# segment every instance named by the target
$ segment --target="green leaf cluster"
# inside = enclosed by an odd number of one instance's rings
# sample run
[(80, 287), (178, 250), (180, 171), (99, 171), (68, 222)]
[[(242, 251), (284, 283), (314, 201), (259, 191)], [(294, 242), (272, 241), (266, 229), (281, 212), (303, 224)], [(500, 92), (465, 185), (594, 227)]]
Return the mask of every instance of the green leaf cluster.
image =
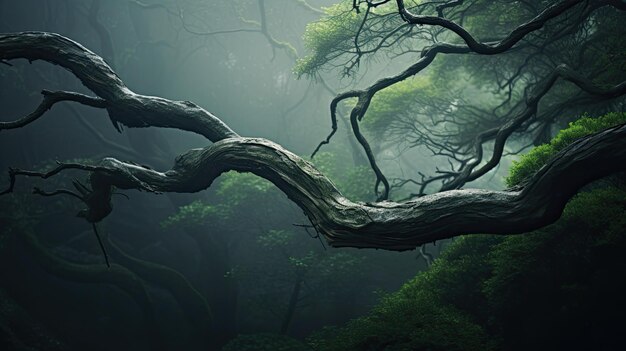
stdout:
[(219, 218), (228, 218), (232, 213), (232, 209), (227, 206), (222, 204), (212, 205), (206, 203), (200, 200), (197, 200), (187, 205), (181, 206), (177, 212), (161, 222), (161, 227), (166, 228), (177, 226), (187, 226), (185, 227), (201, 226), (210, 221)]
[(303, 75), (313, 75), (319, 71), (323, 65), (330, 61), (337, 52), (350, 50), (354, 46), (353, 39), (363, 18), (363, 13), (358, 14), (352, 8), (352, 2), (346, 0), (323, 9), (325, 16), (318, 21), (307, 24), (303, 38), (305, 47), (310, 54), (298, 60), (294, 69), (294, 73), (299, 77)]
[(421, 75), (407, 79), (391, 86), (381, 91), (375, 95), (361, 125), (376, 138), (381, 139), (390, 124), (400, 116), (405, 115), (412, 115), (416, 112), (415, 109), (420, 107), (419, 101), (434, 98), (442, 93), (432, 82), (429, 76)]
[(229, 207), (235, 207), (241, 203), (248, 201), (267, 193), (274, 188), (272, 183), (251, 173), (241, 173), (232, 171), (222, 175), (220, 178), (220, 182), (217, 188), (217, 194), (224, 199)]
[(212, 221), (224, 220), (229, 218), (234, 214), (241, 210), (239, 207), (243, 205), (261, 200), (263, 196), (269, 193), (274, 187), (270, 182), (251, 173), (246, 173), (228, 172), (220, 177), (220, 183), (216, 186), (218, 198), (215, 204), (210, 204), (200, 200), (196, 200), (187, 205), (181, 206), (177, 212), (160, 223), (163, 228), (167, 228), (180, 225), (190, 227), (201, 226)]
[(626, 113), (613, 112), (596, 118), (585, 116), (569, 124), (569, 127), (562, 130), (552, 139), (550, 143), (533, 148), (518, 161), (513, 161), (509, 176), (506, 179), (506, 184), (510, 187), (521, 184), (526, 180), (531, 177), (555, 155), (560, 151), (578, 139), (583, 137), (620, 124), (626, 123)]

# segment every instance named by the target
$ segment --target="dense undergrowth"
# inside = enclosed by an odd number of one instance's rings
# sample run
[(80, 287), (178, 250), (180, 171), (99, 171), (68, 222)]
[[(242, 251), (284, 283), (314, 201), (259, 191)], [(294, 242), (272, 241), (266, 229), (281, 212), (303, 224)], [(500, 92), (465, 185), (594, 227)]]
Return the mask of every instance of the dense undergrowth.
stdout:
[(621, 303), (626, 286), (626, 260), (621, 253), (626, 249), (623, 233), (626, 226), (626, 191), (614, 186), (581, 193), (569, 203), (561, 219), (553, 225), (525, 235), (513, 236), (472, 235), (456, 239), (428, 271), (421, 272), (397, 292), (385, 297), (368, 316), (354, 320), (342, 328), (329, 328), (311, 337), (309, 341), (314, 350), (445, 350), (610, 349), (624, 342), (622, 317), (626, 310)]
[[(397, 292), (384, 296), (368, 315), (358, 318), (341, 327), (328, 327), (308, 337), (306, 345), (293, 340), (273, 339), (271, 349), (332, 351), (361, 350), (504, 350), (558, 349), (611, 350), (626, 343), (623, 296), (626, 289), (626, 239), (623, 234), (626, 229), (626, 188), (622, 173), (587, 187), (569, 202), (560, 220), (549, 226), (527, 234), (514, 236), (470, 235), (455, 239), (429, 269), (420, 273)], [(583, 117), (562, 131), (548, 144), (535, 148), (515, 164), (506, 182), (510, 185), (516, 185), (535, 172), (562, 148), (582, 136), (625, 122), (626, 113), (612, 113), (595, 119)], [(253, 336), (236, 338), (231, 344), (239, 350), (258, 350), (259, 339)]]

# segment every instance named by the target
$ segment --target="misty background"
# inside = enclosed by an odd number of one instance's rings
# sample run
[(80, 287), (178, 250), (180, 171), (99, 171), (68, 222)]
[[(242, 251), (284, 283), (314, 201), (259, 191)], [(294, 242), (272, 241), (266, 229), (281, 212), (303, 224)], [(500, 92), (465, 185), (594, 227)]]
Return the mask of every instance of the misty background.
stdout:
[[(239, 333), (282, 332), (299, 339), (326, 325), (340, 324), (367, 312), (383, 293), (393, 291), (427, 264), (417, 252), (396, 253), (383, 251), (329, 248), (303, 226), (309, 224), (300, 210), (265, 181), (229, 174), (208, 190), (195, 194), (149, 194), (133, 191), (114, 197), (114, 211), (99, 227), (99, 231), (131, 258), (159, 264), (182, 274), (207, 301), (217, 327), (215, 344), (222, 345)], [(286, 50), (273, 47), (261, 32), (206, 33), (256, 27), (261, 15), (256, 1), (206, 1), (184, 0), (167, 3), (167, 8), (148, 6), (161, 2), (52, 0), (0, 1), (0, 32), (49, 31), (69, 37), (105, 58), (132, 91), (179, 100), (191, 100), (216, 115), (241, 135), (267, 138), (302, 156), (308, 156), (330, 130), (329, 103), (335, 91), (366, 84), (382, 74), (397, 72), (402, 65), (377, 64), (360, 79), (331, 77), (324, 81), (294, 77), (294, 57)], [(19, 245), (1, 258), (2, 295), (24, 308), (23, 313), (42, 323), (41, 335), (52, 335), (64, 345), (79, 349), (150, 349), (145, 340), (153, 337), (136, 302), (115, 285), (47, 271), (32, 256), (31, 249)], [(159, 170), (169, 169), (177, 155), (189, 149), (206, 146), (206, 139), (183, 131), (150, 128), (115, 131), (104, 111), (65, 102), (56, 106), (32, 126), (0, 134), (0, 168), (49, 169), (55, 161), (88, 160), (110, 157), (141, 163)], [(19, 179), (16, 190), (22, 200), (2, 210), (41, 216), (33, 230), (42, 246), (68, 263), (105, 265), (91, 226), (75, 216), (81, 205), (70, 199), (37, 197), (29, 193), (34, 185), (48, 190), (85, 176), (75, 173), (46, 181)], [(0, 68), (0, 103), (3, 120), (11, 120), (29, 113), (41, 100), (40, 90), (70, 90), (90, 94), (70, 73), (46, 63), (16, 60)], [(158, 278), (146, 283), (163, 343), (170, 349), (206, 349), (206, 331), (195, 331), (177, 301)], [(350, 178), (350, 171), (366, 161), (342, 120), (337, 135), (318, 159), (343, 192), (345, 188), (359, 200), (373, 200), (373, 175), (362, 171), (365, 181), (358, 184)], [(300, 55), (304, 52), (301, 39), (306, 25), (321, 15), (293, 1), (275, 0), (264, 4), (270, 35), (293, 46)], [(392, 173), (432, 164), (426, 156), (406, 162), (392, 157), (381, 161)], [(125, 264), (119, 253), (109, 252), (112, 263)], [(308, 2), (317, 9), (333, 2), (313, 0)], [(297, 305), (290, 311), (290, 300), (298, 286)], [(441, 247), (428, 249), (436, 256)]]

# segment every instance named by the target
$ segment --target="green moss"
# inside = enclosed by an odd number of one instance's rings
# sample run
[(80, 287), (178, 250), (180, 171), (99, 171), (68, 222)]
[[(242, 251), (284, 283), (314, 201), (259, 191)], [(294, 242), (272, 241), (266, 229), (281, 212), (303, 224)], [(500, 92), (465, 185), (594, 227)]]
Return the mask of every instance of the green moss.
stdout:
[(518, 161), (513, 161), (509, 176), (506, 179), (506, 184), (510, 187), (518, 185), (534, 175), (541, 167), (547, 163), (550, 158), (579, 138), (589, 135), (620, 124), (626, 123), (626, 113), (610, 113), (600, 117), (594, 118), (586, 116), (574, 122), (570, 123), (569, 127), (562, 130), (553, 138), (549, 144), (545, 144), (534, 148)]

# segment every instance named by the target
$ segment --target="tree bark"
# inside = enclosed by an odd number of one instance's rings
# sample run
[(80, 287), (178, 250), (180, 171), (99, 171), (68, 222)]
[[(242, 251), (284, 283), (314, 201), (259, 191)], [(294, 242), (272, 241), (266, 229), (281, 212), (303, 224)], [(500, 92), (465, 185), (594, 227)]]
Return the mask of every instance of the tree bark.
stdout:
[(104, 102), (112, 121), (132, 127), (158, 126), (197, 132), (215, 143), (209, 147), (191, 150), (177, 157), (173, 168), (164, 172), (106, 157), (96, 166), (64, 164), (46, 174), (10, 169), (10, 186), (4, 193), (11, 192), (17, 175), (48, 177), (70, 167), (90, 171), (92, 191), (83, 200), (88, 206), (83, 217), (92, 222), (100, 221), (112, 211), (110, 200), (114, 188), (145, 190), (155, 192), (196, 192), (207, 188), (221, 174), (228, 171), (251, 172), (272, 182), (303, 210), (317, 231), (334, 247), (380, 248), (390, 250), (408, 250), (432, 241), (472, 233), (514, 234), (526, 232), (546, 225), (558, 219), (567, 201), (584, 185), (614, 172), (626, 169), (626, 125), (618, 126), (581, 139), (561, 151), (520, 190), (508, 191), (468, 190), (453, 190), (430, 195), (402, 203), (386, 201), (377, 203), (353, 202), (344, 197), (331, 182), (308, 162), (278, 145), (265, 139), (240, 137), (219, 119), (195, 104), (136, 94), (129, 90), (101, 58), (73, 41), (55, 34), (32, 32), (0, 35), (0, 59), (26, 58), (31, 60), (40, 59), (63, 66), (72, 72)]

